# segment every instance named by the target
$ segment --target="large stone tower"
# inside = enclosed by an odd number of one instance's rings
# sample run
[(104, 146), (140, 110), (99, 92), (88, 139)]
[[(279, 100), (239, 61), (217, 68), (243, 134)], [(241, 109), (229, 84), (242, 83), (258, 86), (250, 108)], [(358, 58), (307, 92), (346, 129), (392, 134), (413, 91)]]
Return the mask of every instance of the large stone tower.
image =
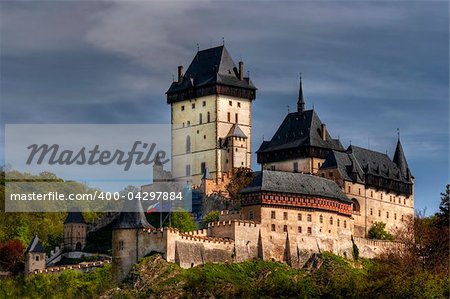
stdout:
[(87, 229), (87, 225), (83, 216), (80, 211), (70, 211), (64, 222), (63, 231), (64, 237), (63, 235), (63, 240), (64, 244), (63, 245), (64, 251), (68, 252), (73, 251), (82, 251), (86, 244)]
[[(249, 77), (244, 77), (244, 66), (242, 61), (236, 66), (224, 45), (198, 52), (184, 75), (182, 66), (178, 66), (178, 80), (172, 84), (167, 92), (167, 101), (171, 106), (172, 136), (172, 171), (174, 178), (188, 181), (192, 179), (193, 184), (199, 185), (206, 168), (210, 178), (219, 183), (223, 178), (224, 174), (230, 171), (234, 167), (251, 167), (251, 131), (252, 103), (256, 95), (256, 89)], [(235, 146), (239, 141), (239, 148), (237, 154), (240, 158), (228, 156), (236, 154)], [(233, 141), (233, 145), (229, 143), (231, 137), (237, 137)], [(230, 136), (234, 132), (238, 132), (240, 136)], [(233, 146), (235, 152), (231, 153)], [(238, 165), (232, 164), (238, 161)]]
[(118, 282), (122, 281), (126, 276), (132, 267), (143, 255), (144, 250), (143, 245), (143, 228), (151, 228), (151, 225), (147, 221), (141, 204), (139, 200), (133, 200), (125, 202), (124, 210), (114, 224), (112, 234), (112, 271), (113, 279)]

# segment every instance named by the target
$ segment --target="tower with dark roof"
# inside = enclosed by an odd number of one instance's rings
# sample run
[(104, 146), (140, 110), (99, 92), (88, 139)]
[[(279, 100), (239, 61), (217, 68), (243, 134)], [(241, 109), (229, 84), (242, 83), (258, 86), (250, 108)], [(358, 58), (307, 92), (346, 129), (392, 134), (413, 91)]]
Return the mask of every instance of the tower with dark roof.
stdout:
[(344, 149), (338, 139), (333, 139), (329, 133), (325, 125), (320, 119), (314, 109), (309, 110), (305, 110), (305, 104), (302, 86), (302, 81), (300, 78), (297, 106), (297, 111), (288, 114), (270, 141), (264, 141), (257, 151), (257, 161), (261, 164), (263, 169), (278, 170), (283, 171), (309, 173), (315, 174), (318, 170), (331, 150), (343, 151)]
[[(227, 49), (223, 46), (198, 51), (184, 74), (182, 66), (178, 67), (177, 81), (173, 82), (167, 92), (167, 103), (171, 105), (172, 135), (172, 172), (174, 178), (184, 181), (191, 181), (194, 185), (199, 185), (205, 168), (209, 169), (209, 177), (217, 182), (221, 180), (229, 170), (236, 166), (251, 167), (251, 119), (252, 103), (256, 96), (256, 88), (249, 77), (244, 75), (244, 64), (241, 60), (236, 66)], [(244, 151), (243, 156), (236, 164), (227, 156), (230, 150), (222, 145), (231, 137), (227, 134), (231, 131), (240, 130), (245, 137), (239, 137), (244, 144), (238, 151)]]
[(86, 245), (87, 231), (87, 225), (84, 218), (82, 214), (79, 210), (71, 210), (68, 214), (64, 222), (63, 229), (63, 245), (64, 251), (68, 252), (75, 251), (82, 251)]
[(37, 235), (35, 235), (27, 248), (25, 252), (25, 273), (31, 273), (36, 270), (41, 270), (45, 269), (46, 265), (46, 252), (40, 240)]
[(409, 180), (413, 178), (408, 165), (399, 136), (397, 143), (393, 159), (393, 161), (397, 166), (398, 167), (403, 178), (409, 181)]
[(113, 278), (118, 282), (122, 281), (126, 276), (130, 270), (133, 264), (137, 263), (138, 259), (142, 257), (142, 252), (144, 233), (143, 228), (153, 228), (148, 222), (144, 213), (140, 200), (135, 199), (131, 200), (126, 200), (124, 204), (123, 209), (115, 223), (113, 224), (112, 239), (112, 260), (113, 266), (112, 270)]

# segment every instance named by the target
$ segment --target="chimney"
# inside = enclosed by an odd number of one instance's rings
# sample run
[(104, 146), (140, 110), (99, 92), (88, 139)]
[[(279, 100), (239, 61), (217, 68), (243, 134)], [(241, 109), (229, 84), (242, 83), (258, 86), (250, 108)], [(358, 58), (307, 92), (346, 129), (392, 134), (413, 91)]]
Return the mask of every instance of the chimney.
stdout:
[(244, 63), (241, 61), (239, 63), (239, 79), (242, 80), (243, 80), (243, 72), (244, 74), (243, 65)]
[(181, 65), (179, 66), (178, 67), (178, 83), (181, 83), (183, 79), (183, 66)]
[(321, 124), (321, 136), (322, 140), (326, 141), (326, 126), (325, 124)]

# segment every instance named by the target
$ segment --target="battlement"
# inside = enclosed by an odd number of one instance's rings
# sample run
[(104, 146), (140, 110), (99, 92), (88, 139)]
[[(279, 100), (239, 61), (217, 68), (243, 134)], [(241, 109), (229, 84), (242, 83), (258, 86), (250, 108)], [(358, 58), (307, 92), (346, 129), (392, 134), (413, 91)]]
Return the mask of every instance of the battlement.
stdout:
[(235, 225), (238, 226), (242, 226), (255, 227), (260, 224), (260, 222), (248, 220), (230, 220), (226, 221), (222, 221), (212, 222), (208, 223), (208, 227), (212, 227), (229, 226)]
[(226, 238), (212, 237), (195, 235), (184, 233), (180, 233), (179, 236), (180, 236), (182, 240), (195, 241), (208, 243), (227, 244), (231, 244), (234, 242), (231, 240)]
[(34, 274), (39, 274), (56, 273), (61, 272), (67, 270), (75, 270), (88, 271), (94, 268), (101, 267), (112, 262), (109, 260), (104, 261), (86, 262), (79, 263), (81, 264), (62, 266), (58, 266), (50, 267), (43, 269), (39, 270), (35, 270), (31, 273)]

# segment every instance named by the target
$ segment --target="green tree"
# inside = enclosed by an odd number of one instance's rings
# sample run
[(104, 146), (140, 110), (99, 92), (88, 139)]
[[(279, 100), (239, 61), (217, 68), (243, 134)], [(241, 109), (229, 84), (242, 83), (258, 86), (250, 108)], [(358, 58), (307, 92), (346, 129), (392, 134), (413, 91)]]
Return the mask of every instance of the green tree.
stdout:
[(386, 231), (385, 226), (386, 228), (386, 224), (382, 222), (375, 222), (368, 232), (368, 235), (370, 239), (387, 240), (392, 240), (395, 238), (390, 233)]
[(171, 215), (171, 226), (178, 229), (183, 232), (195, 230), (197, 228), (194, 220), (191, 214), (185, 211), (179, 211), (177, 212), (173, 212)]
[(449, 226), (450, 216), (449, 210), (450, 198), (450, 184), (448, 184), (447, 183), (445, 192), (441, 193), (441, 202), (439, 207), (439, 211), (436, 215), (438, 219), (438, 224), (444, 226)]
[(212, 211), (204, 215), (201, 225), (202, 228), (206, 228), (209, 222), (214, 222), (219, 220), (220, 211)]

